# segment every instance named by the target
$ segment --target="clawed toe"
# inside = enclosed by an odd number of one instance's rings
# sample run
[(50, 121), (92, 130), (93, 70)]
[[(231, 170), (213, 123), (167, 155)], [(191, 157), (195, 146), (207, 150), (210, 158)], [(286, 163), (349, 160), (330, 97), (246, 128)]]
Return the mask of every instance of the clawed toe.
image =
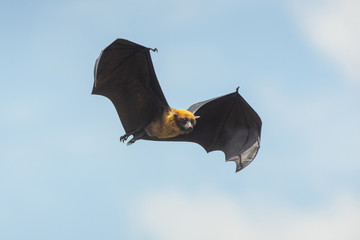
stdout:
[(129, 135), (126, 135), (126, 134), (122, 136), (121, 135), (120, 140), (122, 142), (124, 142), (128, 139)]

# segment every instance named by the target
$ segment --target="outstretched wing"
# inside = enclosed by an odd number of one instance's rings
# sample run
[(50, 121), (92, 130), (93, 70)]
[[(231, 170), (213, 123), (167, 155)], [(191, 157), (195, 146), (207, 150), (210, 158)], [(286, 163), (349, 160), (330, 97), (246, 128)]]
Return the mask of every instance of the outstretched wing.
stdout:
[(126, 133), (128, 133), (142, 129), (148, 125), (151, 121), (160, 116), (164, 109), (169, 108), (168, 104), (162, 91), (156, 76), (153, 66), (150, 54), (150, 48), (145, 47), (123, 39), (117, 39), (102, 51), (95, 64), (94, 75), (95, 79), (92, 94), (102, 95), (110, 99), (114, 105), (116, 109)]
[(236, 164), (236, 172), (242, 169), (252, 162), (256, 155), (260, 146), (260, 141), (262, 121), (258, 115), (237, 91), (233, 93), (194, 104), (188, 110), (201, 117), (197, 121), (197, 123), (192, 132), (165, 140), (170, 141), (188, 141), (198, 143), (208, 152), (219, 150), (225, 152), (226, 161), (234, 161)]

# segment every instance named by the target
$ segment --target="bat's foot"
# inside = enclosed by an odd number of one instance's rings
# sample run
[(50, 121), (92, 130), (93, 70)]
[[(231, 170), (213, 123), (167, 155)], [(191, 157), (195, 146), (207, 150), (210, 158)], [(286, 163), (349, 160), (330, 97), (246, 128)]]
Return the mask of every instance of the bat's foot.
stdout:
[(146, 134), (144, 130), (140, 130), (133, 133), (133, 135), (134, 137), (129, 141), (127, 143), (128, 146), (133, 144), (136, 141), (142, 138)]
[(130, 135), (126, 134), (122, 136), (121, 135), (120, 140), (121, 142), (125, 142), (128, 138)]
[(146, 134), (144, 130), (138, 130), (130, 132), (129, 132), (126, 134), (120, 137), (120, 141), (123, 142), (125, 142), (131, 134), (132, 135), (135, 136), (129, 141), (127, 143), (128, 146), (133, 144), (133, 143), (139, 139), (141, 139)]
[(134, 138), (132, 139), (131, 140), (127, 142), (127, 146), (129, 146), (133, 144), (134, 142), (135, 144), (136, 139)]

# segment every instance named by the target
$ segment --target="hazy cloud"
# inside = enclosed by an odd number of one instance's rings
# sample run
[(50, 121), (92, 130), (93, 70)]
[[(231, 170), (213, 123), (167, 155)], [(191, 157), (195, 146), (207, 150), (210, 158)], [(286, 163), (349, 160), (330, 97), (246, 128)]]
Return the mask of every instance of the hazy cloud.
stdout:
[(357, 224), (360, 220), (360, 205), (358, 199), (346, 194), (342, 194), (317, 210), (308, 211), (287, 205), (270, 201), (257, 201), (253, 202), (249, 199), (230, 198), (217, 192), (204, 192), (192, 194), (180, 192), (171, 191), (167, 192), (158, 192), (144, 196), (138, 208), (137, 223), (141, 230), (158, 240), (203, 239), (219, 240), (244, 239), (252, 240), (269, 239), (283, 240), (292, 239), (322, 239), (326, 240), (351, 239), (359, 239), (360, 231)]
[(314, 178), (319, 181), (319, 175), (332, 177), (326, 181), (336, 181), (333, 175), (353, 173), (357, 172), (360, 167), (358, 159), (357, 144), (357, 137), (360, 132), (358, 128), (354, 127), (360, 119), (359, 113), (355, 110), (360, 99), (356, 94), (356, 90), (340, 88), (321, 92), (315, 92), (306, 96), (294, 96), (283, 90), (281, 85), (274, 84), (265, 84), (259, 88), (264, 98), (270, 100), (264, 103), (265, 116), (272, 116), (267, 120), (271, 122), (273, 130), (278, 128), (279, 134), (291, 134), (292, 140), (297, 139), (302, 144), (296, 147), (298, 152), (292, 152), (293, 156), (287, 155), (279, 156), (287, 159), (291, 159), (295, 157), (300, 157), (302, 165), (308, 167), (306, 171), (308, 175), (304, 176), (308, 180), (311, 172)]
[(314, 46), (321, 50), (322, 53), (331, 58), (331, 59), (348, 78), (360, 81), (360, 44), (360, 16), (359, 12), (360, 6), (360, 2), (356, 0), (327, 0), (325, 1), (295, 1), (295, 3), (292, 7), (295, 16), (304, 32)]

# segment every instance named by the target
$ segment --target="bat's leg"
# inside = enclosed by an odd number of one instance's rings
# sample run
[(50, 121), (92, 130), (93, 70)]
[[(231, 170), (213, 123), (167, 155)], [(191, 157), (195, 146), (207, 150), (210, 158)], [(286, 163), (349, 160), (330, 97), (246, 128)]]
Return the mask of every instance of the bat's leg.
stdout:
[(134, 135), (135, 137), (135, 134), (141, 131), (143, 131), (142, 129), (138, 129), (127, 133), (124, 135), (120, 137), (120, 141), (123, 142), (125, 142), (128, 138), (130, 135)]
[(125, 142), (131, 134), (126, 134), (122, 136), (121, 135), (120, 140), (121, 142)]
[(142, 138), (146, 134), (144, 130), (140, 130), (134, 133), (133, 134), (133, 138), (128, 142), (127, 143), (128, 146), (132, 144), (136, 141)]

